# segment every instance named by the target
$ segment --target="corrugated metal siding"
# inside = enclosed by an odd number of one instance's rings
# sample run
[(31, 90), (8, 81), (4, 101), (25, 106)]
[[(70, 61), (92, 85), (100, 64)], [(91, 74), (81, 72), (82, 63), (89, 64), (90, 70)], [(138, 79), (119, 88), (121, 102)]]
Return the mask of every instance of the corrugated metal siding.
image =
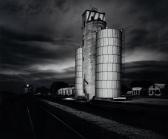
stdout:
[(105, 29), (98, 32), (97, 37), (96, 60), (96, 97), (101, 98), (112, 98), (120, 96), (120, 75), (121, 55), (120, 51), (121, 47), (121, 31), (116, 29)]
[(76, 51), (75, 66), (75, 83), (76, 97), (83, 96), (84, 96), (83, 89), (83, 80), (82, 65), (82, 56), (83, 58), (82, 53), (82, 48), (78, 48)]

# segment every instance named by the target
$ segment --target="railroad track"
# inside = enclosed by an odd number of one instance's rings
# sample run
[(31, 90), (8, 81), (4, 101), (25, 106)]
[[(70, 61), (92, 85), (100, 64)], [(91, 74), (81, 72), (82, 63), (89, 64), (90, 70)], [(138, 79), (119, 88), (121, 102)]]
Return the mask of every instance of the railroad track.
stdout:
[[(74, 139), (76, 139), (74, 138), (79, 139), (87, 139), (83, 134), (78, 131), (65, 121), (49, 110), (41, 106), (40, 105), (40, 109), (46, 113), (47, 113), (47, 115), (51, 118), (52, 118), (58, 122), (65, 128), (66, 128), (66, 130), (70, 131), (71, 135), (70, 133), (69, 137), (70, 139), (72, 134), (73, 138)], [(69, 134), (69, 132), (65, 132), (64, 134)]]

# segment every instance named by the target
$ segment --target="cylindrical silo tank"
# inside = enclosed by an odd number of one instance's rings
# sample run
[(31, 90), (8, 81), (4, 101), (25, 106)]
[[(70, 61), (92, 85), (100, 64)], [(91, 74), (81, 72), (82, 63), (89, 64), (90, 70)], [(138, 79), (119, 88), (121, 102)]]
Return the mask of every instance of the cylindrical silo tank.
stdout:
[(82, 52), (82, 48), (78, 48), (76, 51), (75, 64), (75, 91), (76, 89), (75, 93), (76, 92), (75, 96), (78, 97), (84, 97), (85, 96), (83, 92), (83, 81), (82, 66), (82, 57), (83, 59)]
[(119, 97), (120, 95), (120, 82), (121, 62), (121, 58), (122, 38), (122, 34), (121, 30), (117, 29), (103, 29), (97, 33), (97, 39), (96, 58), (96, 98), (112, 98)]

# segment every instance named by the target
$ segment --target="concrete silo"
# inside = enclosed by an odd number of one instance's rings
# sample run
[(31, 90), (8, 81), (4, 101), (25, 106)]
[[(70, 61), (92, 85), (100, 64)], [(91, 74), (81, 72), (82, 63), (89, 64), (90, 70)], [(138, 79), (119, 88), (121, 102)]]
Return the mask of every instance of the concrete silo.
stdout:
[(96, 38), (97, 32), (101, 30), (106, 28), (105, 15), (105, 13), (101, 13), (96, 10), (97, 9), (93, 9), (91, 10), (87, 10), (83, 13), (82, 18), (82, 24), (83, 38), (82, 42), (83, 52), (83, 85), (84, 93), (87, 97), (87, 99), (92, 99), (95, 94), (95, 74), (96, 56), (96, 47), (97, 43), (96, 42)]
[(119, 97), (120, 95), (120, 82), (121, 62), (121, 56), (122, 36), (122, 32), (118, 29), (103, 29), (98, 32), (97, 37), (96, 59), (96, 98), (112, 98)]
[(76, 97), (81, 97), (85, 96), (83, 92), (83, 81), (82, 66), (82, 48), (78, 48), (76, 51), (75, 60), (75, 91)]

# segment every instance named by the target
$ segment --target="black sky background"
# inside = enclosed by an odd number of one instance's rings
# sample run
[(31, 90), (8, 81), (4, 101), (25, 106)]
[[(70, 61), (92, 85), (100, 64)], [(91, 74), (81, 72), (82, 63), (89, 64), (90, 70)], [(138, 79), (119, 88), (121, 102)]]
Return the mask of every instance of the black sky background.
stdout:
[(81, 45), (81, 14), (87, 9), (94, 7), (101, 11), (106, 13), (106, 19), (108, 27), (118, 26), (125, 28), (125, 44), (123, 57), (125, 77), (126, 80), (138, 80), (142, 79), (151, 80), (157, 82), (164, 82), (168, 81), (168, 20), (168, 0), (87, 0), (4, 0), (0, 0), (0, 82), (0, 89), (3, 90), (4, 88), (15, 89), (17, 85), (26, 83), (27, 82), (32, 83), (36, 86), (40, 86), (42, 85), (49, 86), (53, 81), (60, 80), (66, 81), (70, 83), (74, 82), (74, 55), (75, 49)]

